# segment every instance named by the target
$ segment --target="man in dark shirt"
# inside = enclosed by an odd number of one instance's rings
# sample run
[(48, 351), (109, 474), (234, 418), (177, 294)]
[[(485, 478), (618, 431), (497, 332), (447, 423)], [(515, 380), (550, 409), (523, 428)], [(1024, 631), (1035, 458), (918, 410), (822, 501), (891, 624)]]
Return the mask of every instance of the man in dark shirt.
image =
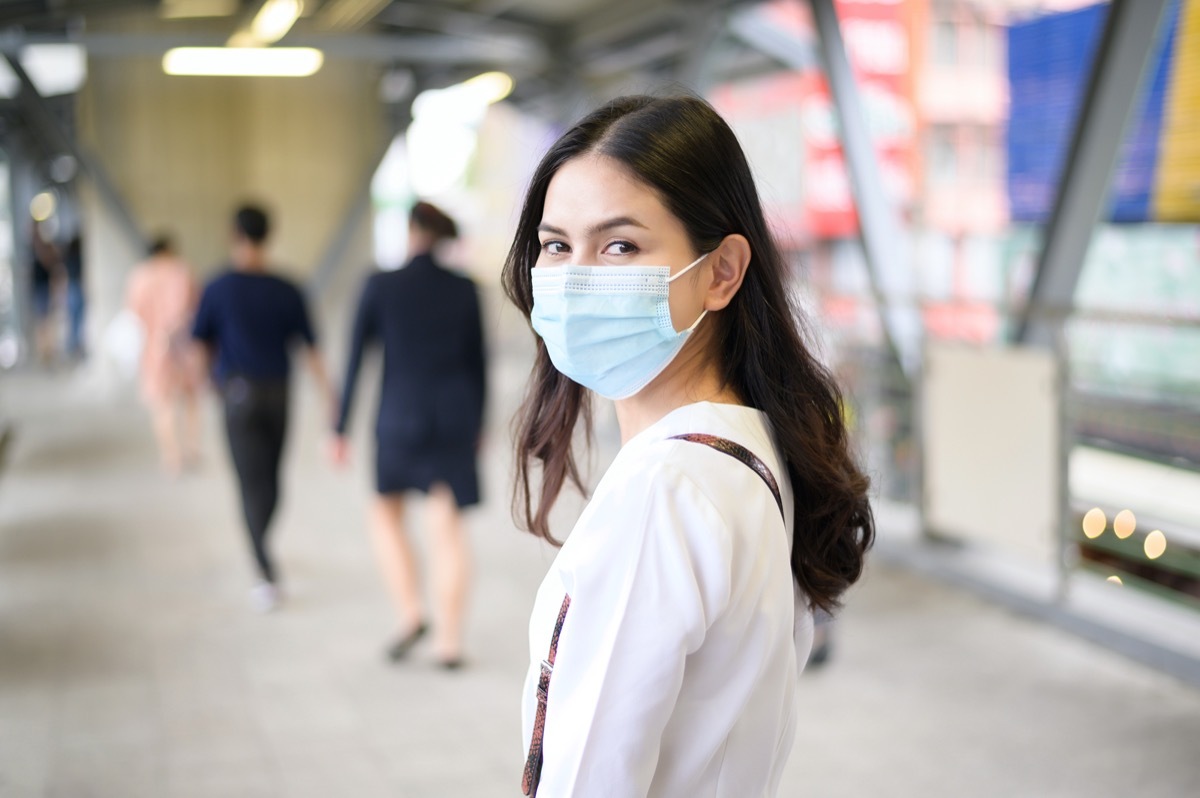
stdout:
[(215, 382), (222, 397), (231, 458), (238, 478), (244, 515), (261, 581), (252, 591), (252, 602), (261, 612), (273, 609), (279, 601), (278, 574), (268, 551), (266, 537), (279, 497), (279, 468), (287, 429), (290, 364), (289, 349), (298, 342), (305, 347), (309, 368), (327, 402), (329, 417), (334, 413), (333, 393), (319, 351), (304, 297), (293, 283), (268, 271), (266, 250), (269, 222), (266, 213), (256, 207), (242, 207), (235, 215), (231, 267), (208, 284), (203, 292), (192, 331), (193, 338), (205, 345)]

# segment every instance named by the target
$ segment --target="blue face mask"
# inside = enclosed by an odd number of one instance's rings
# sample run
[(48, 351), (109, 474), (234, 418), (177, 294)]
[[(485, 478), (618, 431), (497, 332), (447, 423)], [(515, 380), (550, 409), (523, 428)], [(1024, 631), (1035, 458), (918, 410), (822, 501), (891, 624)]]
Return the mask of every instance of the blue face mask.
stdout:
[(706, 309), (687, 330), (675, 331), (669, 309), (669, 284), (699, 264), (708, 252), (671, 277), (669, 266), (545, 266), (532, 269), (533, 310), (530, 318), (534, 329), (544, 342), (552, 362), (561, 374), (609, 399), (625, 399), (639, 392), (665, 369), (682, 348), (686, 340), (707, 313)]

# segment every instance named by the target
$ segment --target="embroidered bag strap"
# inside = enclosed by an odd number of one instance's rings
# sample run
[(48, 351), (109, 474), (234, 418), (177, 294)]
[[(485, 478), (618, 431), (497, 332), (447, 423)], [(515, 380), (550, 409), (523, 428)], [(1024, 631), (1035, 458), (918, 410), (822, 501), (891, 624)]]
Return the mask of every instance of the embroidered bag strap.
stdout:
[(743, 446), (727, 439), (712, 435), (700, 433), (690, 433), (674, 436), (670, 439), (697, 443), (707, 446), (732, 457), (743, 463), (756, 473), (768, 487), (782, 516), (786, 519), (782, 499), (778, 485), (768, 466), (752, 452)]
[(552, 634), (548, 656), (541, 664), (541, 670), (537, 690), (537, 706), (528, 755), (523, 774), (522, 785), (523, 795), (532, 797), (536, 796), (543, 761), (542, 752), (550, 679), (553, 671), (559, 639), (570, 604), (570, 596), (565, 594)]

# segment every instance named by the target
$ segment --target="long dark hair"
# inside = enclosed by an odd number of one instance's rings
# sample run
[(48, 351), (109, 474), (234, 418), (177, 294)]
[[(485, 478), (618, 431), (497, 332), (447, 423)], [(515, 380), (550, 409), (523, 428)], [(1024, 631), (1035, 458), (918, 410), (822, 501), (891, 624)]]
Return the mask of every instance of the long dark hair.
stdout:
[[(801, 335), (803, 318), (785, 286), (786, 265), (768, 229), (749, 167), (732, 130), (705, 101), (692, 97), (627, 96), (604, 105), (571, 128), (550, 148), (534, 172), (503, 273), (505, 293), (528, 318), (532, 310), (531, 271), (539, 255), (538, 229), (550, 180), (564, 163), (585, 153), (600, 153), (617, 161), (648, 186), (683, 224), (696, 251), (709, 252), (731, 233), (747, 238), (752, 256), (739, 291), (715, 319), (714, 334), (723, 379), (746, 403), (767, 415), (787, 465), (795, 500), (795, 533), (791, 559), (793, 575), (813, 606), (833, 611), (842, 593), (862, 575), (865, 553), (874, 539), (874, 521), (867, 495), (869, 482), (852, 457), (842, 414), (840, 390), (829, 371), (812, 356)], [(574, 449), (576, 424), (582, 414), (588, 443), (591, 436), (590, 393), (555, 369), (540, 338), (529, 390), (516, 422), (516, 461), (514, 513), (520, 525), (555, 544), (547, 523), (550, 510), (567, 481), (584, 491)], [(534, 501), (533, 481), (540, 466), (540, 496)]]

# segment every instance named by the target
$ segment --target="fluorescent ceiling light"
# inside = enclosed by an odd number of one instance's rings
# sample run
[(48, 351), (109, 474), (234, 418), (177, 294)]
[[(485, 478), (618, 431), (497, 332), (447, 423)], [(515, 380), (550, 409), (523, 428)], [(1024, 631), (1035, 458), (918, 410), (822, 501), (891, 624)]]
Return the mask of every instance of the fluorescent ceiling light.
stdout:
[(281, 39), (291, 28), (303, 11), (304, 3), (300, 0), (266, 0), (254, 18), (250, 26), (250, 32), (259, 44), (265, 45), (273, 43)]
[(163, 70), (170, 75), (297, 77), (310, 76), (320, 69), (323, 63), (323, 53), (318, 49), (277, 47), (267, 48), (238, 47), (234, 48), (214, 47), (187, 47), (171, 49), (163, 56)]

